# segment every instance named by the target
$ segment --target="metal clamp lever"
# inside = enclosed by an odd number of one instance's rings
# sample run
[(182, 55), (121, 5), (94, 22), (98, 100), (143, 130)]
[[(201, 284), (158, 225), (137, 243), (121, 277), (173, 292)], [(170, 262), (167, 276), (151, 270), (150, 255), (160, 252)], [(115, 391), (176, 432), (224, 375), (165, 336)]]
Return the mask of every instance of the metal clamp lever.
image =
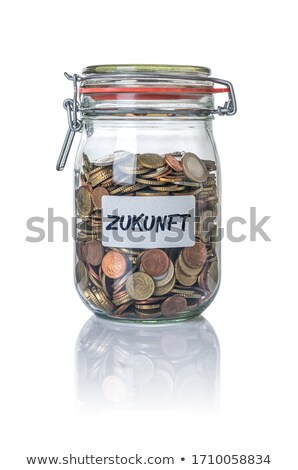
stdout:
[(63, 104), (63, 105), (67, 112), (68, 122), (69, 127), (67, 131), (57, 163), (56, 168), (57, 171), (60, 171), (64, 169), (67, 160), (74, 138), (76, 132), (80, 132), (82, 128), (82, 121), (78, 119), (77, 114), (79, 108), (79, 104), (77, 100), (77, 83), (78, 77), (77, 75), (71, 76), (65, 72), (65, 76), (69, 79), (73, 81), (74, 87), (74, 99), (66, 99)]
[(225, 115), (232, 115), (236, 114), (237, 110), (237, 104), (234, 89), (232, 83), (228, 81), (221, 79), (210, 77), (205, 77), (205, 80), (211, 81), (214, 83), (216, 83), (224, 85), (229, 89), (228, 94), (229, 98), (227, 102), (225, 102), (224, 106), (218, 106), (217, 110), (212, 111), (220, 115), (220, 116)]

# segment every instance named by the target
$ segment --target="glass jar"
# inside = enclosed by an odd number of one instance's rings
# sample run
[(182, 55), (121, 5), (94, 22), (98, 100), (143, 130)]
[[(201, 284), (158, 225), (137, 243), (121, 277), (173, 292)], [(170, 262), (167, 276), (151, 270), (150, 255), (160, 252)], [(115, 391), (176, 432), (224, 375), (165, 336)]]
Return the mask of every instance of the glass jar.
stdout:
[[(63, 102), (68, 114), (69, 127), (57, 165), (58, 171), (64, 167), (75, 133), (81, 131), (81, 138), (75, 162), (75, 216), (76, 220), (75, 283), (81, 299), (97, 315), (115, 319), (149, 322), (175, 321), (189, 318), (202, 313), (215, 297), (220, 281), (220, 199), (221, 187), (219, 163), (212, 130), (213, 114), (231, 115), (236, 113), (236, 101), (231, 83), (210, 77), (210, 70), (202, 67), (146, 65), (87, 66), (82, 76), (65, 74), (74, 84), (74, 99)], [(229, 98), (223, 107), (214, 107), (214, 94), (228, 92)]]

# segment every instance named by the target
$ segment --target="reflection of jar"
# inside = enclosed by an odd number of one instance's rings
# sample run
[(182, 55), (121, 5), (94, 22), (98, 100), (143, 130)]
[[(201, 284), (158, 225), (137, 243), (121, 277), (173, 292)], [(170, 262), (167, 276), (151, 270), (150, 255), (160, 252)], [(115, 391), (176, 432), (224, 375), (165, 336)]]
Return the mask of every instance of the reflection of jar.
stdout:
[[(75, 165), (76, 243), (75, 278), (78, 291), (83, 300), (96, 314), (113, 318), (149, 321), (166, 321), (188, 318), (201, 313), (213, 299), (219, 285), (220, 247), (218, 233), (220, 222), (220, 178), (218, 158), (212, 132), (213, 113), (232, 115), (237, 111), (232, 85), (228, 82), (212, 78), (208, 68), (183, 66), (151, 66), (103, 66), (87, 67), (82, 76), (67, 77), (73, 80), (75, 92), (74, 100), (66, 100), (70, 127), (56, 169), (63, 169), (75, 131), (81, 130), (82, 134)], [(227, 92), (230, 100), (223, 107), (214, 108), (214, 93)], [(223, 84), (225, 88), (214, 88), (215, 83)], [(78, 82), (80, 102), (76, 102)], [(81, 121), (77, 117), (78, 108), (81, 114)]]
[(81, 330), (76, 347), (76, 375), (78, 402), (83, 405), (113, 406), (125, 408), (154, 406), (188, 408), (198, 407), (204, 409), (215, 409), (218, 403), (220, 351), (217, 337), (210, 323), (202, 317), (182, 324), (146, 325), (129, 325), (117, 322), (107, 322), (93, 316)]

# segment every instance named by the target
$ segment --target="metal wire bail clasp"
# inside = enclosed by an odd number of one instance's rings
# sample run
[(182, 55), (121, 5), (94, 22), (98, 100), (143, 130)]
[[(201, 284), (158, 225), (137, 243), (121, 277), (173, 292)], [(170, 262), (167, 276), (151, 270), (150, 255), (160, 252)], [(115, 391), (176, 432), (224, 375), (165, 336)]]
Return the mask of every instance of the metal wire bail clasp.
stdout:
[(66, 78), (73, 81), (74, 93), (73, 99), (67, 98), (69, 99), (64, 100), (63, 105), (67, 112), (68, 122), (68, 128), (62, 147), (57, 163), (56, 168), (57, 171), (60, 171), (64, 169), (67, 160), (74, 138), (76, 132), (80, 132), (82, 128), (82, 121), (78, 118), (79, 104), (77, 100), (77, 96), (78, 92), (77, 87), (77, 83), (79, 78), (77, 74), (75, 74), (72, 76), (67, 73), (65, 73)]
[(230, 116), (236, 114), (237, 110), (237, 105), (236, 98), (234, 90), (232, 83), (226, 80), (216, 78), (212, 77), (208, 77), (208, 80), (212, 81), (213, 83), (217, 83), (223, 85), (225, 85), (228, 89), (228, 101), (225, 102), (224, 106), (220, 106), (215, 110), (212, 112), (219, 114), (217, 115), (223, 116), (225, 115)]

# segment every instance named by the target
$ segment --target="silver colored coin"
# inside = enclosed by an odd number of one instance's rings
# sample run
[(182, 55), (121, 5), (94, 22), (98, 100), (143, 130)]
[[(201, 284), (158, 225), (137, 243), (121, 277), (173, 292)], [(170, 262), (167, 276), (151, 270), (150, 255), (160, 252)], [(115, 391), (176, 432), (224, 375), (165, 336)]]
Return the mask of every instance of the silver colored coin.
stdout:
[(214, 291), (217, 285), (218, 281), (218, 263), (216, 259), (215, 261), (211, 262), (211, 263), (207, 271), (206, 281), (206, 285), (209, 291), (212, 292)]
[(201, 159), (195, 154), (190, 152), (188, 152), (183, 155), (181, 162), (185, 173), (188, 178), (192, 181), (201, 183), (207, 180), (208, 176), (208, 171), (205, 165)]

